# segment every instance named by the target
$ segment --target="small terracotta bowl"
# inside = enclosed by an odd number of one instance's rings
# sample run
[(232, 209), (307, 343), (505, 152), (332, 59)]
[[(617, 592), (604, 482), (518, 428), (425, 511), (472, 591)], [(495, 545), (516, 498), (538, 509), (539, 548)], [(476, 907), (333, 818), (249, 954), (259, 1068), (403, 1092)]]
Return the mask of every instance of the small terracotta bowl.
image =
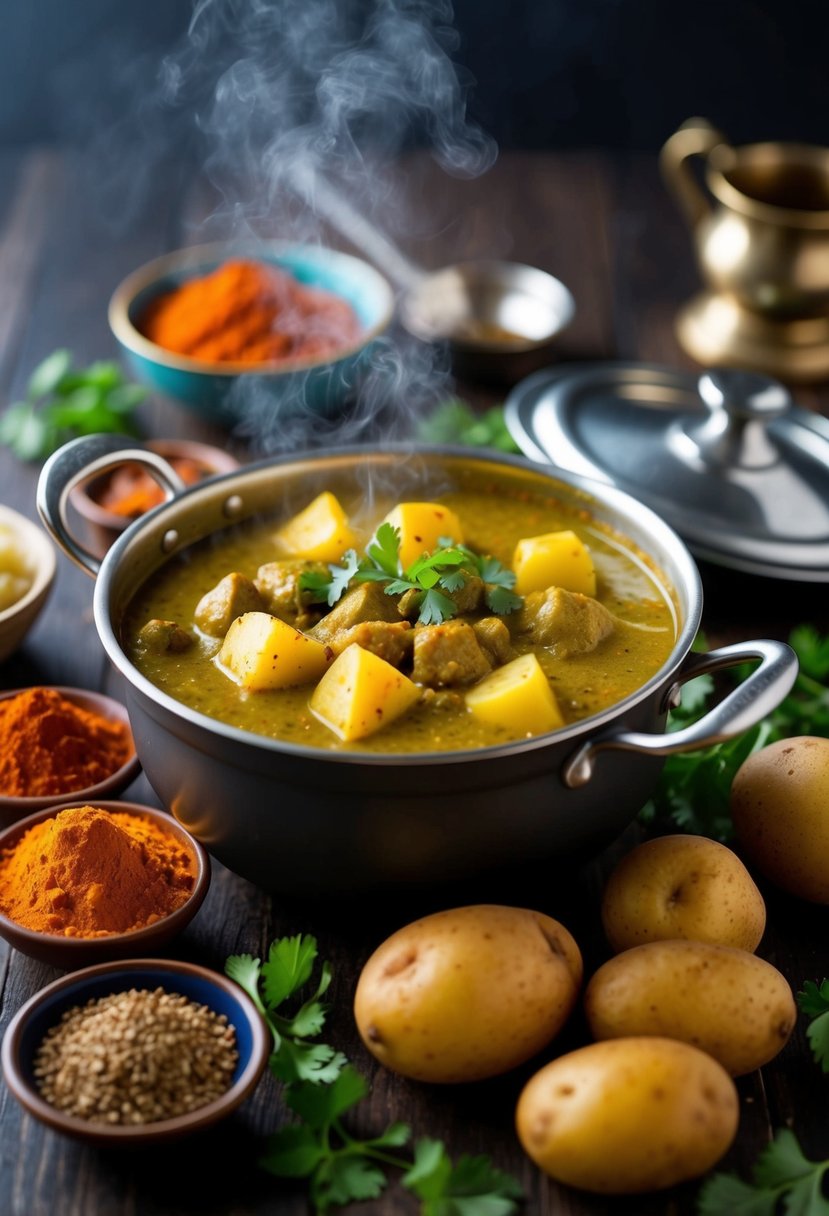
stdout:
[[(9, 1089), (29, 1113), (56, 1131), (102, 1146), (119, 1147), (170, 1140), (205, 1129), (229, 1115), (253, 1092), (266, 1066), (273, 1043), (265, 1022), (249, 997), (230, 979), (203, 967), (176, 961), (145, 958), (121, 964), (113, 963), (89, 968), (59, 979), (35, 994), (16, 1014), (9, 1025), (2, 1042), (2, 1070)], [(94, 1123), (62, 1112), (41, 1097), (34, 1079), (33, 1063), (41, 1041), (66, 1010), (105, 996), (134, 988), (154, 990), (158, 987), (180, 994), (225, 1016), (235, 1029), (239, 1060), (229, 1089), (218, 1099), (188, 1114), (144, 1125), (113, 1125)]]
[[(137, 517), (123, 515), (109, 509), (101, 503), (101, 498), (106, 492), (117, 472), (111, 471), (74, 487), (70, 492), (70, 502), (85, 523), (90, 551), (102, 558), (112, 544)], [(206, 469), (204, 477), (234, 471), (239, 467), (239, 462), (231, 453), (217, 446), (184, 439), (160, 439), (147, 441), (146, 448), (169, 460), (185, 459)]]
[[(63, 970), (71, 970), (116, 959), (144, 956), (160, 949), (187, 926), (201, 906), (209, 888), (211, 872), (209, 856), (201, 845), (167, 813), (153, 807), (126, 802), (96, 800), (88, 804), (114, 814), (122, 812), (152, 820), (172, 835), (191, 856), (194, 879), (192, 890), (186, 901), (171, 913), (148, 926), (125, 933), (117, 933), (98, 938), (78, 938), (31, 930), (0, 912), (0, 935), (22, 953)], [(86, 800), (80, 802), (76, 799), (41, 811), (15, 823), (0, 833), (0, 855), (12, 848), (31, 827), (56, 815), (60, 810), (87, 805)], [(101, 882), (106, 882), (106, 874), (102, 874)]]
[[(0, 829), (34, 812), (65, 803), (71, 798), (74, 805), (97, 804), (100, 798), (115, 797), (130, 785), (139, 775), (141, 768), (130, 732), (131, 754), (125, 763), (104, 780), (92, 786), (77, 790), (65, 790), (59, 793), (30, 797), (0, 794)], [(129, 719), (126, 707), (112, 698), (92, 691), (60, 686), (42, 686), (52, 688), (64, 697), (82, 708), (96, 713), (113, 721), (123, 722), (129, 727)], [(15, 689), (0, 693), (0, 701), (28, 690)]]
[(46, 603), (54, 581), (56, 566), (55, 550), (45, 531), (24, 516), (0, 504), (0, 525), (5, 525), (21, 542), (30, 561), (33, 576), (30, 587), (21, 598), (0, 612), (0, 662), (9, 657), (20, 645)]

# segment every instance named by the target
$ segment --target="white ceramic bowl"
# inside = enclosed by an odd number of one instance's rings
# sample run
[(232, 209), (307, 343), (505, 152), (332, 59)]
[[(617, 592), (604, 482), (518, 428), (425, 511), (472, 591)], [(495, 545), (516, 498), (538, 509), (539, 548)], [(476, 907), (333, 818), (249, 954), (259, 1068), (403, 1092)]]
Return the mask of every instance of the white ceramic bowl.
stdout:
[(30, 559), (34, 570), (33, 581), (27, 592), (16, 602), (0, 612), (0, 662), (9, 657), (20, 645), (45, 604), (54, 580), (56, 565), (55, 550), (46, 532), (40, 527), (22, 515), (8, 507), (0, 505), (0, 524), (9, 528), (20, 538), (22, 547)]

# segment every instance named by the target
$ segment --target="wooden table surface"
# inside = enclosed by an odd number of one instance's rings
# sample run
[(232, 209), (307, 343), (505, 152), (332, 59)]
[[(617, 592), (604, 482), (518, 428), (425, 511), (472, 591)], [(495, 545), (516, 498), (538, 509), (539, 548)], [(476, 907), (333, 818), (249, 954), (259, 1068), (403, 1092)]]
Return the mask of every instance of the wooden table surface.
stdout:
[[(675, 310), (698, 284), (688, 234), (661, 185), (653, 156), (618, 162), (597, 155), (504, 154), (487, 178), (467, 183), (446, 178), (424, 160), (412, 161), (402, 178), (416, 223), (407, 251), (427, 267), (475, 255), (508, 257), (542, 266), (566, 281), (576, 297), (578, 314), (560, 349), (560, 359), (638, 358), (691, 368), (672, 335)], [(19, 397), (35, 364), (55, 347), (68, 346), (82, 363), (115, 354), (105, 315), (110, 292), (122, 276), (154, 255), (197, 240), (212, 199), (204, 186), (171, 167), (122, 207), (111, 192), (103, 198), (84, 164), (55, 150), (0, 153), (0, 403)], [(538, 1062), (506, 1077), (474, 1086), (441, 1088), (409, 1083), (375, 1067), (357, 1038), (349, 1008), (361, 964), (389, 931), (437, 905), (431, 896), (412, 907), (309, 907), (268, 895), (216, 864), (210, 894), (195, 921), (168, 953), (221, 969), (228, 953), (261, 953), (276, 935), (313, 931), (334, 968), (330, 1037), (372, 1081), (373, 1090), (354, 1120), (366, 1134), (400, 1118), (412, 1124), (415, 1134), (442, 1137), (452, 1155), (485, 1152), (521, 1180), (532, 1216), (651, 1216), (694, 1212), (697, 1184), (631, 1200), (598, 1198), (559, 1187), (541, 1175), (523, 1154), (512, 1131), (516, 1096)], [(267, 1075), (252, 1098), (228, 1121), (200, 1138), (142, 1153), (108, 1153), (59, 1137), (26, 1115), (0, 1084), (0, 1216), (263, 1216), (277, 1212), (295, 1216), (308, 1212), (304, 1188), (267, 1176), (256, 1164), (264, 1136), (287, 1120), (276, 1083)], [(0, 688), (46, 683), (94, 688), (121, 695), (91, 621), (92, 582), (61, 555), (51, 601), (20, 652), (0, 667)], [(828, 1084), (811, 1061), (801, 1020), (790, 1043), (771, 1066), (740, 1080), (741, 1130), (722, 1166), (745, 1172), (776, 1127), (793, 1126), (811, 1157), (829, 1155), (829, 1127), (825, 1116)], [(712, 643), (767, 636), (784, 638), (800, 620), (829, 631), (826, 588), (771, 582), (704, 566), (705, 628)], [(758, 952), (781, 969), (795, 988), (829, 973), (829, 912), (766, 889), (770, 926)], [(542, 882), (522, 891), (519, 899), (559, 918), (575, 933), (592, 968), (607, 955), (598, 920), (599, 884), (614, 858), (637, 838), (635, 829), (570, 883)], [(59, 973), (0, 944), (0, 1031), (25, 1000)], [(260, 450), (201, 423), (196, 415), (167, 401), (151, 400), (140, 408), (144, 434), (219, 439), (245, 458)], [(33, 518), (37, 468), (0, 452), (0, 500)], [(356, 1215), (415, 1213), (414, 1199), (393, 1185), (382, 1199), (348, 1208)], [(458, 391), (480, 404), (499, 400), (499, 390), (461, 384)], [(829, 392), (798, 390), (800, 404), (826, 410)], [(140, 778), (124, 797), (158, 804), (146, 780)], [(585, 1039), (577, 1018), (562, 1040), (569, 1048)], [(495, 883), (481, 898), (505, 898)], [(442, 897), (443, 907), (458, 902), (451, 891)]]

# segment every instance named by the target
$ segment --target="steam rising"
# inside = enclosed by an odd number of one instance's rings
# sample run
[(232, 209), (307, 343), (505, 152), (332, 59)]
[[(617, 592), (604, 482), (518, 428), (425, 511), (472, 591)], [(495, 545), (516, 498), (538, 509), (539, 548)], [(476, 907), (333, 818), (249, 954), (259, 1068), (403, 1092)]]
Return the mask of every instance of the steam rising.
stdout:
[[(458, 45), (449, 0), (251, 0), (200, 0), (194, 11), (186, 41), (161, 64), (159, 103), (169, 114), (189, 114), (201, 135), (206, 172), (222, 201), (192, 239), (272, 237), (304, 241), (322, 241), (320, 220), (312, 203), (319, 193), (347, 201), (342, 235), (358, 243), (358, 233), (348, 230), (348, 207), (366, 226), (378, 212), (399, 217), (396, 235), (406, 226), (406, 212), (386, 172), (392, 160), (412, 145), (425, 142), (444, 171), (454, 176), (473, 177), (489, 168), (497, 155), (493, 141), (465, 118), (468, 85), (449, 58)], [(271, 391), (263, 378), (245, 377), (234, 388), (245, 415), (239, 430), (265, 453), (306, 446), (310, 438), (336, 443), (377, 438), (375, 419), (383, 414), (383, 434), (407, 435), (413, 416), (448, 392), (446, 357), (414, 340), (396, 333), (377, 342), (355, 388), (356, 402), (343, 418), (322, 421), (308, 403), (301, 383), (280, 406), (277, 426)], [(400, 282), (392, 252), (383, 268)], [(392, 415), (387, 406), (393, 401), (404, 406)]]

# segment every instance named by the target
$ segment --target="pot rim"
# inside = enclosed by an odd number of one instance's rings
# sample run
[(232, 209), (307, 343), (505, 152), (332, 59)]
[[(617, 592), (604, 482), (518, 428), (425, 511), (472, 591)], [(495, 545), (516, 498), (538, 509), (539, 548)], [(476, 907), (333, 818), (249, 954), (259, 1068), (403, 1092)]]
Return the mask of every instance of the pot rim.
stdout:
[[(260, 460), (193, 486), (133, 521), (104, 556), (94, 587), (93, 614), (99, 637), (111, 662), (132, 688), (160, 708), (186, 724), (259, 752), (288, 755), (307, 761), (350, 765), (356, 762), (378, 768), (430, 765), (458, 765), (527, 753), (593, 736), (663, 687), (690, 650), (700, 624), (703, 598), (702, 583), (695, 561), (677, 533), (652, 510), (626, 492), (586, 477), (521, 457), (458, 445), (428, 445), (401, 442), (375, 446), (349, 445), (308, 450)], [(645, 550), (667, 580), (659, 553), (670, 555), (679, 578), (667, 582), (684, 606), (686, 619), (679, 621), (676, 641), (666, 661), (635, 691), (598, 714), (545, 734), (487, 747), (408, 753), (377, 753), (340, 748), (328, 749), (291, 743), (235, 727), (185, 705), (155, 685), (131, 663), (119, 641), (112, 622), (110, 591), (121, 557), (133, 538), (151, 522), (160, 522), (169, 514), (171, 528), (183, 505), (196, 497), (214, 494), (218, 485), (236, 481), (257, 470), (338, 459), (344, 463), (377, 455), (388, 456), (455, 458), (535, 473), (583, 493), (620, 517), (617, 527), (627, 537), (627, 519), (645, 527), (659, 551)]]

